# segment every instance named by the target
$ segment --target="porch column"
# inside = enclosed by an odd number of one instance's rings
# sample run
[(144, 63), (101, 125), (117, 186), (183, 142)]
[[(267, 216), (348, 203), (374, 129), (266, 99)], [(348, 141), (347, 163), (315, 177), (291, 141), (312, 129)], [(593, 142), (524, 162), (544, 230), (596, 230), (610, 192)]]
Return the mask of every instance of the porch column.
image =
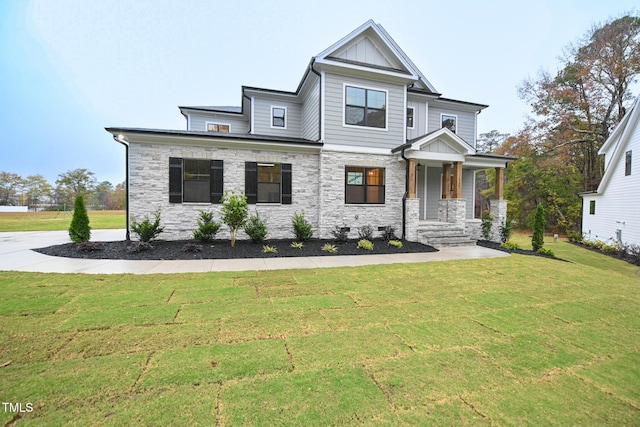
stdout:
[(500, 167), (496, 167), (495, 170), (495, 200), (503, 200), (504, 196), (503, 194), (504, 178), (504, 168)]
[(449, 164), (443, 164), (443, 169), (442, 192), (442, 199), (450, 199), (451, 179), (451, 165)]
[(462, 199), (462, 162), (454, 162), (453, 165), (454, 170), (453, 195), (453, 199)]
[(409, 169), (408, 186), (408, 190), (407, 199), (416, 199), (416, 160), (410, 157), (409, 162)]

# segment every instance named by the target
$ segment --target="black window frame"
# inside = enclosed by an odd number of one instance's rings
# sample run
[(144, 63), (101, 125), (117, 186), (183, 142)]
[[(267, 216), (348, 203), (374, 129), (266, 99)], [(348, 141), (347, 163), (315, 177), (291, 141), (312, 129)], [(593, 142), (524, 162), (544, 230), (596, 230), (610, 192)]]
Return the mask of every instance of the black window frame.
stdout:
[(632, 151), (630, 150), (625, 153), (625, 176), (627, 176), (631, 175), (632, 171)]
[[(360, 87), (355, 86), (345, 85), (344, 90), (344, 124), (350, 126), (366, 127), (376, 129), (387, 129), (387, 111), (388, 95), (387, 91)], [(348, 103), (349, 98), (348, 93), (349, 89), (361, 90), (364, 91), (364, 105), (360, 105), (355, 103)], [(382, 108), (376, 108), (369, 105), (370, 92), (380, 93), (384, 95), (384, 102)], [(350, 109), (355, 109), (362, 110), (362, 120), (357, 122), (348, 122)], [(379, 112), (381, 112), (382, 126), (374, 124), (374, 120), (370, 119), (375, 116), (369, 114)]]
[(591, 215), (595, 215), (596, 209), (596, 201), (594, 200), (590, 200), (589, 210), (589, 214)]
[[(220, 204), (224, 191), (224, 160), (189, 158), (169, 157), (169, 202), (173, 204), (192, 203), (203, 203)], [(208, 191), (209, 195), (208, 199), (194, 200), (185, 199), (185, 181), (205, 183), (208, 180), (209, 186)], [(185, 161), (191, 162), (194, 161), (202, 162), (202, 166), (208, 161), (208, 179), (202, 178), (193, 180), (185, 177)], [(202, 172), (201, 176), (206, 175)]]
[[(386, 167), (373, 167), (353, 166), (347, 165), (345, 168), (345, 204), (360, 205), (360, 204), (377, 205), (384, 205), (386, 200)], [(369, 182), (369, 175), (375, 180), (376, 175), (370, 175), (369, 172), (377, 171), (381, 171), (381, 174), (376, 177), (382, 181), (382, 184), (373, 184)], [(370, 200), (370, 188), (378, 188), (378, 196), (377, 200)], [(362, 173), (359, 180), (357, 174)]]
[[(415, 107), (407, 107), (406, 120), (406, 124), (407, 128), (411, 129), (415, 129)], [(409, 114), (409, 111), (411, 111), (411, 114)]]
[[(245, 162), (245, 195), (249, 204), (292, 204), (292, 164), (288, 163), (268, 162)], [(264, 181), (260, 181), (260, 167), (266, 167), (279, 165), (280, 171), (279, 181), (280, 187), (279, 197), (277, 201), (265, 201), (263, 197), (260, 201), (259, 199), (261, 184), (269, 185), (275, 182)]]

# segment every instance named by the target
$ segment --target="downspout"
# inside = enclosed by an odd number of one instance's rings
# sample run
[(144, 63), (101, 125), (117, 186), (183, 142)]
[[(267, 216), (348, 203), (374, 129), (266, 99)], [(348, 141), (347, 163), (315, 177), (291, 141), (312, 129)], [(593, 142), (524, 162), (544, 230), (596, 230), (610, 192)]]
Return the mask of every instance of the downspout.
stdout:
[(252, 111), (252, 98), (248, 97), (243, 90), (243, 97), (247, 99), (248, 99), (250, 105), (249, 110), (249, 116), (250, 114), (249, 121), (249, 132), (247, 133), (251, 134), (252, 132), (251, 126), (252, 120), (251, 121)]
[(123, 139), (122, 135), (113, 135), (114, 140), (119, 143), (125, 146), (126, 166), (126, 235), (125, 239), (128, 243), (130, 240), (130, 214), (129, 191), (129, 144)]
[(322, 125), (322, 76), (318, 71), (313, 68), (313, 64), (315, 63), (315, 56), (310, 63), (310, 70), (318, 76), (319, 80), (318, 85), (319, 83), (318, 116), (318, 141), (322, 141), (322, 133), (321, 131)]
[(405, 179), (405, 191), (402, 198), (402, 240), (406, 239), (405, 238), (406, 228), (406, 202), (408, 194), (409, 180), (409, 159), (405, 155), (405, 151), (406, 147), (402, 147), (401, 156), (404, 161), (406, 166)]

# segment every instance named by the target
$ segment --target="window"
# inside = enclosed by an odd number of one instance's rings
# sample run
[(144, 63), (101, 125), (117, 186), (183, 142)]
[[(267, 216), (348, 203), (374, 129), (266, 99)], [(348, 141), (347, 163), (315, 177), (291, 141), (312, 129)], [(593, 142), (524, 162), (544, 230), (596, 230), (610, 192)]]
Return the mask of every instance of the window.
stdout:
[(385, 200), (385, 168), (375, 168), (353, 167), (347, 166), (345, 169), (345, 204), (384, 204)]
[(248, 203), (252, 204), (259, 203), (273, 203), (292, 204), (292, 168), (291, 164), (283, 163), (267, 163), (245, 162), (245, 194)]
[(226, 124), (221, 124), (217, 123), (207, 122), (206, 125), (207, 132), (214, 132), (229, 133), (230, 131), (230, 125)]
[(220, 203), (223, 193), (223, 160), (194, 159), (169, 158), (169, 203), (195, 202), (206, 203)]
[(272, 117), (271, 128), (286, 128), (286, 107), (271, 107)]
[(457, 125), (457, 116), (451, 115), (442, 114), (441, 117), (441, 127), (444, 128), (446, 127), (454, 133), (456, 133)]
[(414, 108), (412, 107), (408, 107), (407, 109), (406, 118), (407, 128), (413, 129), (414, 127)]
[(625, 161), (625, 176), (627, 176), (631, 175), (632, 163), (632, 151), (628, 151), (626, 152)]
[(369, 89), (345, 86), (345, 124), (350, 125), (380, 128), (386, 128), (386, 92)]
[(595, 200), (591, 200), (590, 202), (589, 211), (590, 215), (594, 215), (595, 213), (596, 202)]

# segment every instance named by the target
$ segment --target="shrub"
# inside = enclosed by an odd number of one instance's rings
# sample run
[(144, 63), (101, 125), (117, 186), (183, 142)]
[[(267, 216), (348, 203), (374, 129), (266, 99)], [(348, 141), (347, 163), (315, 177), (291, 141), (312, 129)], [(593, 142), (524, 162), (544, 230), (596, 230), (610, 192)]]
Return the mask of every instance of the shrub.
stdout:
[(83, 196), (80, 195), (75, 198), (74, 209), (72, 220), (68, 231), (70, 239), (75, 243), (89, 242), (91, 232), (90, 230), (89, 219), (83, 200)]
[(332, 244), (327, 243), (322, 246), (321, 250), (327, 252), (332, 253), (336, 253), (338, 250), (337, 246)]
[(382, 237), (385, 241), (388, 241), (398, 239), (395, 235), (395, 231), (394, 227), (390, 226), (386, 226), (383, 232)]
[(511, 218), (506, 218), (504, 223), (499, 227), (500, 238), (502, 243), (509, 241), (513, 231), (513, 223)]
[(276, 247), (268, 245), (264, 245), (263, 248), (263, 253), (276, 253), (278, 252)]
[(294, 229), (294, 233), (297, 240), (304, 242), (310, 240), (313, 235), (312, 225), (304, 218), (304, 210), (299, 214), (295, 211), (292, 220), (292, 224)]
[(213, 220), (213, 214), (214, 213), (200, 210), (199, 213), (200, 217), (197, 222), (198, 228), (193, 232), (193, 236), (195, 240), (207, 242), (213, 241), (221, 226), (221, 224)]
[(535, 215), (533, 230), (532, 243), (533, 250), (537, 252), (544, 246), (544, 233), (546, 224), (544, 207), (539, 203), (536, 208)]
[(555, 257), (555, 255), (553, 251), (549, 249), (545, 248), (541, 248), (536, 252), (539, 254), (552, 257)]
[(482, 223), (481, 228), (482, 226), (482, 235), (485, 240), (489, 240), (492, 227), (493, 223), (493, 216), (487, 211), (486, 210), (483, 214), (481, 219)]
[(370, 225), (368, 224), (360, 227), (359, 226), (358, 232), (359, 238), (362, 239), (371, 240), (374, 232), (374, 228)]
[(515, 242), (509, 241), (505, 241), (507, 242), (502, 242), (500, 245), (500, 247), (508, 250), (513, 251), (520, 249), (517, 243)]
[(348, 241), (348, 236), (349, 228), (347, 227), (341, 227), (336, 225), (332, 233), (335, 239), (336, 240), (340, 242), (344, 243)]
[(246, 234), (250, 237), (253, 242), (257, 243), (263, 241), (266, 237), (268, 233), (266, 223), (263, 219), (260, 218), (258, 212), (256, 211), (255, 215), (250, 215), (244, 226), (244, 230)]
[(371, 251), (372, 250), (374, 249), (374, 245), (370, 240), (364, 239), (360, 239), (357, 245), (358, 250), (359, 249), (362, 249)]
[(295, 249), (303, 249), (304, 245), (304, 243), (300, 242), (292, 242), (290, 246)]
[(234, 192), (225, 191), (222, 200), (222, 220), (230, 229), (231, 246), (235, 248), (235, 244), (238, 230), (244, 225), (248, 215), (247, 200), (243, 194), (237, 194)]
[(139, 241), (137, 242), (132, 242), (127, 248), (127, 252), (130, 253), (138, 253), (140, 252), (153, 250), (153, 246), (148, 242)]
[(397, 240), (389, 240), (388, 243), (389, 245), (399, 249), (403, 247), (403, 243), (401, 241)]
[(138, 239), (142, 242), (149, 243), (164, 231), (164, 227), (160, 226), (161, 215), (159, 209), (155, 214), (155, 218), (153, 224), (147, 215), (145, 216), (143, 221), (139, 223), (134, 219), (131, 224), (131, 228), (134, 233), (138, 235)]
[(183, 253), (184, 252), (191, 253), (197, 253), (202, 251), (202, 246), (194, 243), (188, 242), (190, 243), (185, 243), (182, 248)]
[(582, 233), (573, 230), (569, 230), (567, 233), (567, 237), (569, 242), (574, 243), (582, 243), (583, 241), (583, 237)]
[(625, 259), (632, 263), (636, 265), (640, 265), (640, 245), (632, 244), (622, 244), (621, 246), (625, 253)]

